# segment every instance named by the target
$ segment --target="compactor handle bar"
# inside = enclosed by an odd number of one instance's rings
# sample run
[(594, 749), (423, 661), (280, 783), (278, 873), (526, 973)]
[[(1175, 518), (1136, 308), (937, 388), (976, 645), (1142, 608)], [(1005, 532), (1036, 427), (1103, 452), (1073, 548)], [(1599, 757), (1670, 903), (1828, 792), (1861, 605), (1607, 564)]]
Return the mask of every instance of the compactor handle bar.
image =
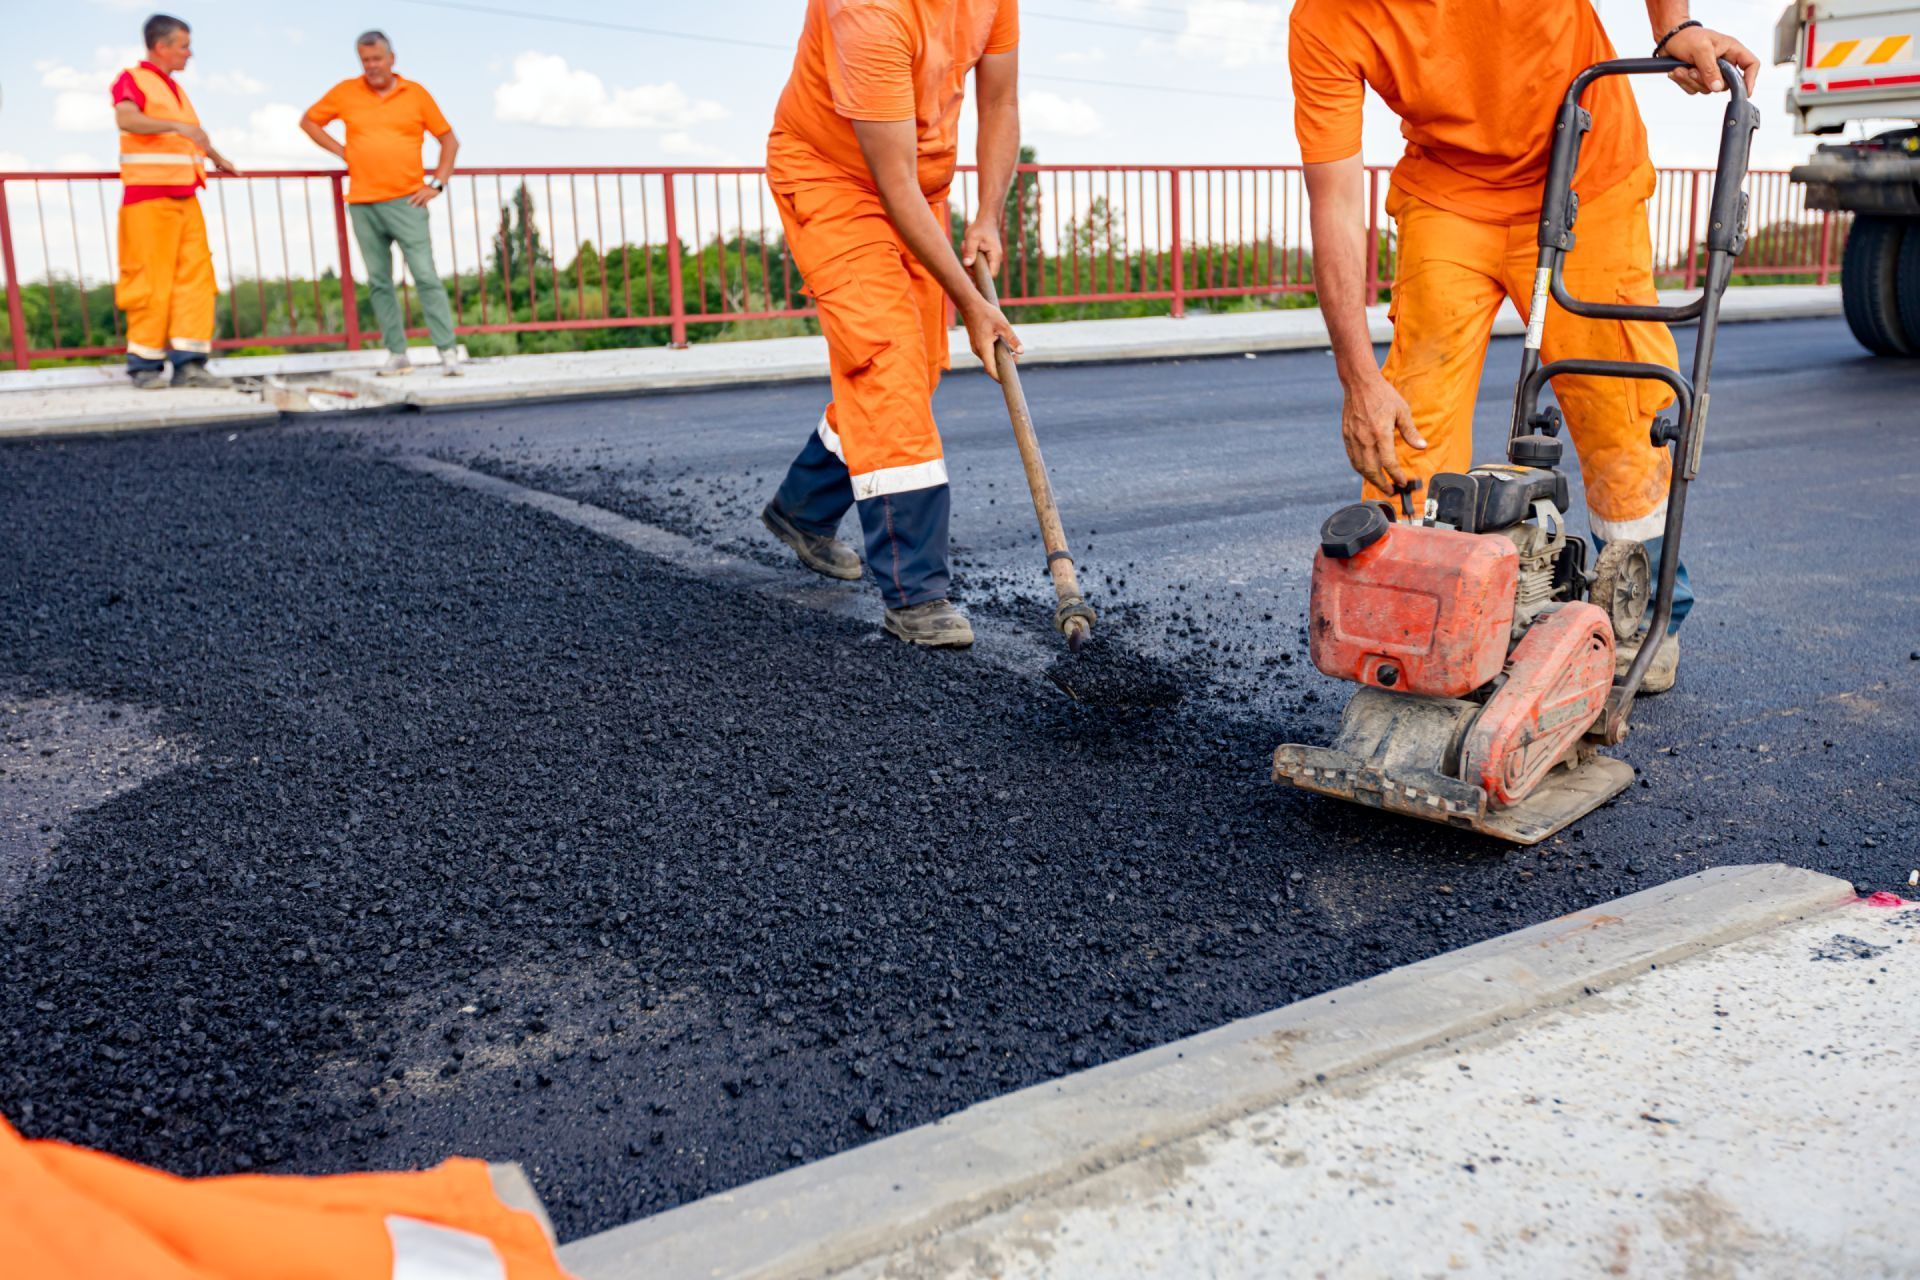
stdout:
[[(1674, 58), (1617, 59), (1588, 67), (1574, 78), (1557, 111), (1539, 227), (1537, 270), (1509, 438), (1534, 432), (1539, 394), (1556, 375), (1611, 377), (1659, 381), (1674, 391), (1676, 417), (1671, 425), (1655, 422), (1652, 447), (1674, 446), (1674, 460), (1648, 637), (1627, 673), (1613, 687), (1599, 731), (1606, 742), (1624, 739), (1628, 711), (1670, 621), (1687, 487), (1699, 471), (1709, 402), (1708, 384), (1716, 340), (1721, 297), (1731, 278), (1733, 261), (1746, 245), (1747, 198), (1743, 190), (1752, 137), (1760, 122), (1739, 70), (1723, 59), (1717, 62), (1729, 96), (1722, 127), (1707, 225), (1705, 277), (1699, 296), (1677, 306), (1592, 302), (1571, 297), (1563, 279), (1565, 257), (1574, 247), (1579, 200), (1572, 187), (1583, 137), (1592, 127), (1592, 115), (1579, 102), (1592, 83), (1607, 76), (1661, 74), (1692, 65)], [(1541, 351), (1549, 298), (1569, 313), (1591, 319), (1699, 323), (1691, 379), (1659, 364), (1578, 358), (1543, 363)]]

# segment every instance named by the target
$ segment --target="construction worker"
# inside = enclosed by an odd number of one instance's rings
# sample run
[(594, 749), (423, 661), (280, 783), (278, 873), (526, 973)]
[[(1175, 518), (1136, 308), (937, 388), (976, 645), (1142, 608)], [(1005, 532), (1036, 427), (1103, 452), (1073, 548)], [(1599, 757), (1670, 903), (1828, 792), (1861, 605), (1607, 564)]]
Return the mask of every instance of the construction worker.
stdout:
[(0, 1252), (11, 1280), (305, 1280), (322, 1275), (340, 1280), (400, 1280), (418, 1277), (472, 1278), (476, 1280), (566, 1280), (542, 1223), (531, 1213), (510, 1209), (499, 1197), (484, 1162), (454, 1158), (425, 1171), (356, 1173), (316, 1177), (253, 1174), (187, 1179), (61, 1142), (26, 1139), (0, 1118)]
[[(1524, 311), (1532, 295), (1541, 195), (1558, 104), (1576, 73), (1616, 54), (1589, 0), (1300, 0), (1291, 13), (1289, 55), (1313, 234), (1317, 287), (1345, 394), (1342, 428), (1348, 455), (1370, 498), (1387, 498), (1396, 485), (1469, 469), (1474, 406), (1492, 325), (1503, 300)], [(1645, 131), (1625, 77), (1599, 80), (1584, 98), (1595, 124), (1582, 149), (1574, 186), (1580, 198), (1578, 245), (1565, 264), (1567, 287), (1575, 297), (1612, 302), (1656, 303), (1647, 208), (1655, 183)], [(1649, 423), (1673, 394), (1648, 381), (1560, 377), (1554, 386), (1579, 454), (1594, 541), (1633, 538), (1659, 562), (1670, 471), (1668, 452), (1650, 446)], [(1365, 312), (1367, 206), (1361, 151), (1363, 93), (1370, 86), (1400, 118), (1408, 147), (1393, 173), (1386, 209), (1396, 222), (1398, 258), (1392, 294), (1393, 341), (1383, 368), (1375, 362)], [(1688, 19), (1686, 0), (1647, 0), (1654, 48), (1689, 65), (1671, 76), (1689, 94), (1724, 90), (1715, 59), (1726, 59), (1754, 85), (1759, 61), (1740, 42)], [(1587, 357), (1678, 365), (1674, 340), (1663, 323), (1582, 320), (1555, 306), (1546, 320), (1543, 358)], [(1673, 686), (1678, 658), (1677, 632), (1694, 599), (1683, 568), (1676, 587), (1672, 618), (1641, 691), (1655, 694)], [(1627, 638), (1618, 649), (1622, 671), (1638, 652), (1640, 638)]]
[[(461, 372), (452, 309), (433, 260), (427, 206), (444, 192), (459, 150), (458, 140), (427, 89), (394, 73), (394, 51), (386, 34), (370, 29), (355, 40), (363, 75), (340, 81), (304, 115), (300, 127), (323, 150), (346, 161), (348, 169), (348, 207), (367, 272), (372, 305), (389, 356), (382, 375), (411, 373), (404, 316), (394, 285), (393, 248), (398, 243), (415, 283), (431, 340), (439, 352), (441, 373), (453, 376)], [(434, 179), (425, 179), (422, 152), (426, 134), (440, 143)], [(345, 145), (325, 131), (334, 119), (345, 122)]]
[[(947, 361), (944, 302), (951, 298), (977, 356), (994, 372), (993, 343), (1002, 338), (1016, 354), (1020, 345), (1005, 316), (978, 292), (965, 269), (979, 256), (993, 269), (1002, 262), (1001, 214), (1018, 156), (1016, 0), (809, 0), (795, 63), (778, 105), (768, 144), (768, 174), (790, 251), (818, 307), (831, 361), (832, 400), (761, 517), (767, 528), (815, 572), (851, 581), (861, 575), (861, 557), (833, 534), (850, 505), (858, 508), (867, 559), (883, 594), (885, 631), (913, 645), (959, 648), (973, 643), (972, 626), (949, 599), (948, 476), (930, 400)], [(958, 124), (969, 70), (978, 90), (979, 212), (964, 232), (958, 257), (952, 247), (945, 203), (956, 160)]]
[(136, 388), (227, 387), (228, 381), (207, 372), (215, 319), (217, 290), (205, 225), (197, 194), (205, 184), (204, 158), (220, 172), (237, 175), (239, 170), (212, 146), (186, 93), (174, 78), (193, 57), (189, 25), (177, 18), (156, 13), (143, 24), (147, 58), (118, 76), (110, 90), (120, 137), (120, 171), (124, 194), (118, 221), (119, 274), (115, 302), (127, 315), (127, 368)]

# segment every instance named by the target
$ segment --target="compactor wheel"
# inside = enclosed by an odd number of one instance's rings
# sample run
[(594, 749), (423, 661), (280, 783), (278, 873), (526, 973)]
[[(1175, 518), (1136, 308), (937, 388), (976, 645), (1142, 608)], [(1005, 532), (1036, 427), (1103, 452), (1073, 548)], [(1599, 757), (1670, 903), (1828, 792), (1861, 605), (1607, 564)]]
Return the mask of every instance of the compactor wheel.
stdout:
[(1607, 544), (1596, 562), (1594, 579), (1589, 597), (1591, 602), (1606, 612), (1611, 620), (1616, 641), (1624, 641), (1637, 634), (1645, 618), (1652, 594), (1652, 572), (1650, 558), (1643, 543), (1629, 540), (1618, 540)]

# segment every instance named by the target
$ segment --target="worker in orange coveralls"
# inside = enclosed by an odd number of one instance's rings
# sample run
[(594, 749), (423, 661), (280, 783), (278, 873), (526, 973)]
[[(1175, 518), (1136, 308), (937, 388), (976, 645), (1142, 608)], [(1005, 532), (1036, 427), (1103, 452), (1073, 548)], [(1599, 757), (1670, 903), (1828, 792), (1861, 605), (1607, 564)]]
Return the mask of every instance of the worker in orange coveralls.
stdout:
[[(966, 269), (978, 257), (997, 270), (1003, 257), (1001, 215), (1018, 156), (1016, 0), (810, 0), (796, 58), (768, 142), (768, 173), (791, 253), (818, 308), (830, 358), (833, 399), (761, 518), (814, 571), (851, 581), (861, 576), (860, 556), (833, 535), (849, 507), (858, 506), (867, 560), (884, 596), (886, 632), (914, 645), (957, 648), (973, 643), (971, 624), (949, 599), (949, 480), (930, 401), (947, 359), (944, 300), (952, 299), (974, 351), (993, 372), (993, 341), (1001, 337), (1017, 355), (1020, 344), (1004, 315), (975, 289)], [(965, 231), (958, 257), (952, 248), (945, 204), (956, 161), (958, 126), (967, 72), (974, 71), (978, 101), (979, 212)]]
[[(1491, 328), (1503, 300), (1525, 309), (1532, 294), (1538, 219), (1557, 106), (1577, 72), (1616, 54), (1588, 0), (1300, 0), (1291, 13), (1289, 55), (1312, 223), (1318, 292), (1345, 392), (1341, 432), (1368, 498), (1386, 498), (1397, 485), (1470, 469), (1473, 412)], [(1600, 79), (1584, 98), (1595, 119), (1573, 182), (1580, 199), (1579, 242), (1564, 269), (1573, 296), (1609, 302), (1656, 303), (1647, 208), (1655, 183), (1646, 134), (1626, 79)], [(1595, 543), (1624, 538), (1642, 541), (1657, 564), (1667, 507), (1670, 456), (1649, 443), (1650, 420), (1673, 399), (1669, 389), (1642, 381), (1562, 377), (1554, 385), (1578, 451)], [(1392, 295), (1393, 341), (1384, 368), (1375, 363), (1365, 312), (1367, 208), (1361, 150), (1363, 93), (1370, 86), (1401, 119), (1407, 150), (1393, 172), (1387, 211), (1396, 221), (1399, 253)], [(1751, 90), (1759, 62), (1741, 43), (1688, 19), (1686, 0), (1647, 0), (1656, 53), (1689, 63), (1671, 76), (1687, 93), (1721, 92), (1720, 57), (1740, 69)], [(1546, 321), (1543, 355), (1678, 364), (1674, 340), (1663, 323), (1583, 320), (1554, 305)], [(1641, 691), (1655, 694), (1673, 686), (1678, 658), (1677, 632), (1694, 599), (1683, 568), (1676, 587), (1672, 619)], [(1622, 671), (1637, 653), (1642, 639), (1629, 637), (1617, 650)]]
[(135, 385), (148, 390), (168, 387), (167, 366), (171, 357), (173, 386), (220, 387), (230, 384), (206, 371), (214, 327), (217, 290), (205, 225), (197, 193), (206, 184), (203, 157), (224, 173), (239, 171), (212, 146), (186, 93), (173, 78), (192, 58), (189, 27), (178, 18), (155, 14), (144, 23), (147, 58), (118, 77), (110, 90), (120, 134), (120, 170), (123, 187), (118, 233), (120, 268), (115, 301), (127, 314), (128, 371)]
[(52, 1141), (25, 1139), (0, 1119), (0, 1273), (12, 1280), (400, 1280), (421, 1276), (468, 1280), (566, 1280), (541, 1223), (531, 1214), (510, 1209), (497, 1198), (484, 1162), (453, 1159), (429, 1170), (327, 1176), (245, 1175), (187, 1180), (101, 1153)]

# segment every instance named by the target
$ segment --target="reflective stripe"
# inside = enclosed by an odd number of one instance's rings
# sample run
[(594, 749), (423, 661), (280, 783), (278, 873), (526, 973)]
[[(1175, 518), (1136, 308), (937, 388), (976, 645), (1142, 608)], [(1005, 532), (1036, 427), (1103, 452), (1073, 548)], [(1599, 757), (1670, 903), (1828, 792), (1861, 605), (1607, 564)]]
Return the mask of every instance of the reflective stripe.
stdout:
[(936, 487), (948, 483), (948, 474), (944, 459), (934, 459), (925, 462), (881, 469), (851, 477), (854, 496), (859, 500)]
[(144, 153), (122, 153), (119, 158), (121, 165), (156, 166), (174, 166), (197, 167), (199, 160), (198, 152), (146, 152)]
[(152, 348), (129, 342), (127, 346), (129, 354), (146, 359), (158, 360), (164, 359), (167, 354), (165, 348)]
[(817, 428), (817, 433), (823, 444), (828, 450), (844, 464), (845, 458), (840, 439), (824, 413)]
[(1663, 500), (1655, 511), (1645, 516), (1629, 520), (1611, 521), (1590, 512), (1589, 521), (1593, 534), (1609, 542), (1625, 539), (1634, 541), (1645, 542), (1664, 535), (1668, 504)]
[(484, 1237), (422, 1220), (389, 1214), (385, 1219), (393, 1250), (392, 1280), (506, 1280), (505, 1265), (491, 1242)]
[(198, 339), (175, 336), (169, 339), (170, 349), (200, 354), (207, 354), (211, 352), (211, 344), (209, 340)]

